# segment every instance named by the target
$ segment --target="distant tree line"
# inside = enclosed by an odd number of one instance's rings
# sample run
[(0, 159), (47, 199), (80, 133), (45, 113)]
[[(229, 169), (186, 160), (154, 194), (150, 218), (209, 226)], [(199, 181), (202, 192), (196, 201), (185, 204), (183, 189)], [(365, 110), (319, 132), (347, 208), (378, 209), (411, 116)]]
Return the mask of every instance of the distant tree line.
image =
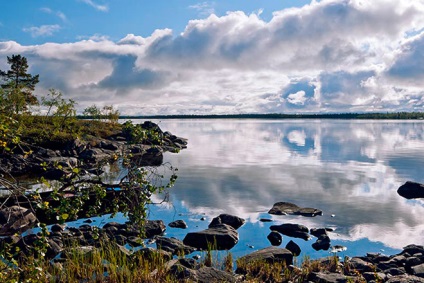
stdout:
[(348, 113), (304, 114), (282, 114), (278, 113), (264, 114), (244, 114), (200, 115), (162, 115), (140, 116), (120, 116), (119, 119), (191, 119), (420, 119), (424, 119), (424, 112), (388, 112), (384, 113)]

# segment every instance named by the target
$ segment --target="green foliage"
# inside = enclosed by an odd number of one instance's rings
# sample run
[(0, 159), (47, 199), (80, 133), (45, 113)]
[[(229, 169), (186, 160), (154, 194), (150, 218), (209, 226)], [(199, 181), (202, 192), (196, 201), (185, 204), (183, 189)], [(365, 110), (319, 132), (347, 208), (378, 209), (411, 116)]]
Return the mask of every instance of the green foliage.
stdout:
[(135, 125), (130, 121), (126, 121), (123, 125), (122, 131), (128, 142), (131, 143), (135, 144), (137, 143), (148, 144), (161, 145), (162, 133), (159, 132), (153, 129), (147, 129), (143, 128), (141, 124), (137, 124)]
[(119, 114), (120, 116), (119, 110), (115, 109), (112, 105), (107, 105), (105, 106), (101, 109), (97, 106), (94, 103), (93, 105), (88, 107), (84, 109), (83, 114), (84, 118), (87, 118), (100, 121), (102, 120), (107, 121), (113, 123), (117, 123), (119, 119)]
[(10, 112), (8, 114), (16, 114), (27, 111), (29, 106), (36, 105), (38, 104), (38, 99), (31, 93), (35, 90), (35, 86), (39, 81), (39, 76), (37, 75), (33, 76), (27, 73), (28, 67), (28, 63), (26, 58), (20, 55), (12, 55), (11, 57), (7, 57), (7, 62), (10, 66), (10, 70), (6, 71), (0, 70), (0, 77), (2, 81), (1, 87), (4, 91), (0, 100), (2, 103), (2, 111)]

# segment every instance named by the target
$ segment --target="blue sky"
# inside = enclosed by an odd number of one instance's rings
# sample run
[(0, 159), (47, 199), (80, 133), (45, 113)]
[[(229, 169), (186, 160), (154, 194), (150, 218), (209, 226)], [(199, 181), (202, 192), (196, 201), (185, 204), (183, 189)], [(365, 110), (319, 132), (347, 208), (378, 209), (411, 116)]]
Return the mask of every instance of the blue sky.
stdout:
[(124, 114), (180, 114), (342, 112), (391, 111), (421, 111), (424, 104), (424, 0), (395, 1), (391, 0), (328, 0), (314, 1), (272, 0), (200, 1), (176, 0), (144, 1), (140, 0), (21, 0), (3, 2), (0, 14), (0, 70), (7, 70), (6, 56), (21, 54), (28, 58), (31, 73), (40, 74), (40, 82), (36, 90), (38, 96), (45, 95), (50, 87), (60, 90), (65, 96), (77, 100), (79, 111), (95, 103), (100, 106), (112, 104)]

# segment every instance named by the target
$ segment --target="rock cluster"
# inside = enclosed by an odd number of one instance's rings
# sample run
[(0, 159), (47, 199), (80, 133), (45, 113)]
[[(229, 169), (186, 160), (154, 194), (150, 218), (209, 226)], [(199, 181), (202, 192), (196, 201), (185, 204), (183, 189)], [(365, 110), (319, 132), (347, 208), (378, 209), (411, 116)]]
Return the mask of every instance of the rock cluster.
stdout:
[(13, 154), (3, 153), (0, 157), (0, 174), (8, 173), (14, 176), (30, 175), (39, 177), (42, 176), (47, 179), (54, 180), (58, 180), (71, 172), (73, 167), (82, 166), (88, 172), (96, 174), (98, 170), (96, 165), (105, 160), (113, 160), (115, 156), (125, 152), (132, 153), (135, 157), (140, 166), (158, 166), (162, 164), (163, 160), (163, 152), (169, 151), (174, 152), (187, 147), (187, 140), (176, 136), (168, 132), (162, 132), (158, 125), (149, 121), (147, 121), (140, 125), (141, 128), (154, 131), (161, 138), (161, 143), (152, 146), (152, 142), (148, 141), (144, 144), (128, 145), (127, 142), (129, 138), (122, 132), (117, 132), (104, 139), (98, 138), (94, 138), (89, 141), (83, 141), (78, 138), (70, 142), (58, 145), (53, 143), (47, 143), (42, 147), (33, 147), (29, 153), (21, 152), (17, 148)]

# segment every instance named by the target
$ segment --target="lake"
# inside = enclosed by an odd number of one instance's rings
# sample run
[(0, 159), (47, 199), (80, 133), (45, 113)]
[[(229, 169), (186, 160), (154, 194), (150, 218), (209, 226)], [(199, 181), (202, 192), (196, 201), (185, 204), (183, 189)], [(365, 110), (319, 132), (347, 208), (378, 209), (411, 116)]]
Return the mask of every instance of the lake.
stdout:
[[(158, 206), (151, 206), (150, 219), (163, 219), (166, 224), (173, 220), (184, 219), (190, 228), (184, 230), (167, 227), (167, 236), (183, 239), (187, 232), (205, 229), (212, 219), (221, 213), (232, 214), (246, 219), (246, 224), (239, 229), (240, 241), (231, 251), (237, 257), (271, 245), (266, 238), (270, 231), (269, 226), (285, 223), (303, 224), (309, 228), (331, 227), (336, 230), (329, 234), (333, 245), (342, 245), (348, 248), (340, 256), (364, 255), (368, 252), (394, 254), (410, 243), (424, 245), (424, 200), (407, 200), (397, 194), (398, 187), (407, 181), (424, 182), (424, 121), (335, 120), (282, 120), (210, 119), (188, 120), (154, 120), (163, 130), (188, 139), (188, 147), (177, 154), (165, 153), (165, 160), (179, 169), (176, 185), (169, 191), (169, 203)], [(277, 216), (266, 213), (275, 203), (281, 201), (294, 203), (302, 207), (319, 208), (325, 214), (313, 218), (298, 216)], [(329, 256), (329, 251), (314, 251), (311, 246), (317, 238), (308, 241), (283, 236), (283, 248), (291, 239), (302, 248), (302, 256), (314, 258)], [(261, 218), (273, 219), (271, 223), (260, 222)], [(155, 196), (156, 200), (160, 200), (162, 196)]]

